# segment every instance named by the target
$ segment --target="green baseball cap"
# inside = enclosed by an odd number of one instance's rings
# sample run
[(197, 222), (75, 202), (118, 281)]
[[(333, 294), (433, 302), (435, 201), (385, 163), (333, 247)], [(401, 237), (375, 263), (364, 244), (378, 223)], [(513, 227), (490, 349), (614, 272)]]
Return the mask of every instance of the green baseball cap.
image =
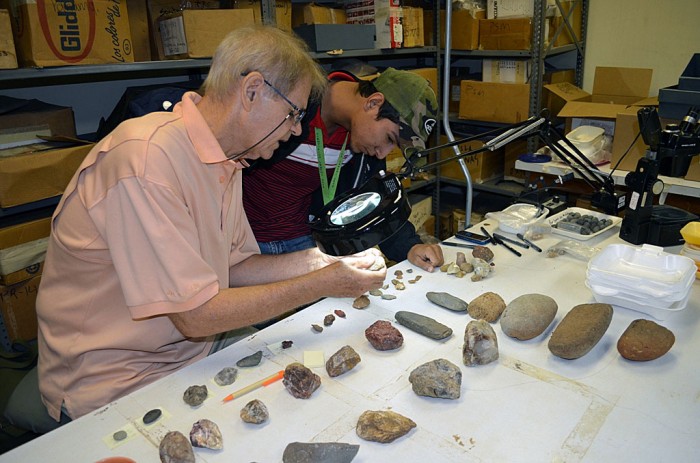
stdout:
[(404, 71), (388, 68), (372, 81), (377, 90), (383, 94), (386, 100), (398, 111), (400, 117), (399, 128), (403, 147), (414, 147), (420, 149), (424, 149), (428, 138), (436, 122), (438, 107), (436, 96), (427, 79), (409, 71)]

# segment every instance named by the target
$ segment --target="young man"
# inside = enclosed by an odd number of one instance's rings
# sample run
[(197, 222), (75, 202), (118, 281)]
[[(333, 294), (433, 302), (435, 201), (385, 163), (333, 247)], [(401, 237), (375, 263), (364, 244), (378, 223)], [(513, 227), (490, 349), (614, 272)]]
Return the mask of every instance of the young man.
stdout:
[(301, 40), (270, 26), (235, 30), (217, 48), (205, 85), (205, 96), (187, 92), (172, 113), (160, 112), (125, 121), (93, 148), (74, 176), (53, 216), (52, 232), (37, 302), (39, 325), (39, 387), (47, 421), (32, 426), (41, 432), (81, 416), (210, 354), (214, 335), (264, 321), (323, 297), (356, 297), (383, 284), (386, 269), (370, 270), (380, 254), (375, 251), (340, 259), (327, 256), (314, 249), (282, 256), (261, 256), (243, 209), (241, 196), (242, 168), (252, 159), (269, 158), (281, 143), (300, 133), (306, 102), (323, 91), (326, 79)]
[[(423, 148), (436, 121), (437, 101), (428, 81), (414, 73), (389, 68), (371, 82), (358, 79), (348, 72), (334, 72), (329, 75), (329, 85), (320, 103), (311, 103), (301, 137), (292, 139), (279, 147), (271, 161), (258, 163), (244, 174), (244, 206), (262, 253), (278, 254), (316, 246), (307, 222), (333, 197), (361, 185), (379, 171), (386, 168), (385, 158), (395, 146)], [(428, 271), (440, 266), (444, 260), (441, 249), (438, 245), (423, 244), (412, 225), (408, 223), (379, 246), (390, 260), (401, 261), (407, 258), (411, 263)]]

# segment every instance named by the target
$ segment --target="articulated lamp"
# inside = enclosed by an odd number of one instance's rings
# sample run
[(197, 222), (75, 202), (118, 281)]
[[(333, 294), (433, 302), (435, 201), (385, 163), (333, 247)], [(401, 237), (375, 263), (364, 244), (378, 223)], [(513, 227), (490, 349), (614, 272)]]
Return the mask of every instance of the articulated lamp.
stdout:
[[(319, 248), (325, 253), (336, 256), (348, 255), (368, 249), (379, 244), (400, 229), (408, 220), (411, 210), (407, 196), (402, 187), (400, 180), (467, 156), (486, 151), (494, 151), (513, 141), (530, 136), (536, 135), (565, 163), (569, 166), (589, 185), (594, 189), (592, 204), (610, 214), (616, 214), (625, 207), (625, 197), (616, 191), (611, 177), (601, 171), (567, 139), (545, 117), (534, 117), (525, 121), (481, 134), (423, 150), (407, 149), (404, 154), (406, 161), (397, 175), (382, 171), (363, 185), (336, 198), (327, 204), (316, 218), (309, 223), (314, 238)], [(481, 147), (418, 167), (414, 163), (433, 152), (492, 135), (500, 133)], [(568, 146), (565, 150), (556, 140)]]

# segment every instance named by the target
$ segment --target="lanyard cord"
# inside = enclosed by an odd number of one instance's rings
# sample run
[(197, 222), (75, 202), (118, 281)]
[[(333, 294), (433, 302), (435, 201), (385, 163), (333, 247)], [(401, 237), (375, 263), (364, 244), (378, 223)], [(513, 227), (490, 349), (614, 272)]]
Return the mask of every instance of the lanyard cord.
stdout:
[(315, 129), (315, 139), (318, 162), (322, 193), (324, 205), (329, 203), (334, 198), (337, 187), (340, 172), (345, 154), (346, 146), (349, 135), (349, 132), (347, 133), (341, 149), (331, 181), (329, 186), (326, 172), (324, 147), (323, 142), (323, 134), (321, 129), (317, 127)]

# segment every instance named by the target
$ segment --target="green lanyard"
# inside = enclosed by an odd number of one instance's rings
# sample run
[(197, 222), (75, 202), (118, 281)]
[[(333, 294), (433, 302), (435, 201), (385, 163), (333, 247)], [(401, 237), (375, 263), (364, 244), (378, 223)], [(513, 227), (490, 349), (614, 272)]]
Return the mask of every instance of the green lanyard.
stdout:
[(338, 158), (333, 176), (329, 185), (326, 172), (324, 147), (323, 142), (323, 134), (321, 129), (317, 127), (315, 129), (315, 139), (317, 155), (319, 166), (319, 172), (324, 203), (324, 205), (329, 203), (334, 198), (336, 190), (340, 171), (342, 167), (342, 162), (344, 158), (349, 132), (347, 133), (340, 152)]

